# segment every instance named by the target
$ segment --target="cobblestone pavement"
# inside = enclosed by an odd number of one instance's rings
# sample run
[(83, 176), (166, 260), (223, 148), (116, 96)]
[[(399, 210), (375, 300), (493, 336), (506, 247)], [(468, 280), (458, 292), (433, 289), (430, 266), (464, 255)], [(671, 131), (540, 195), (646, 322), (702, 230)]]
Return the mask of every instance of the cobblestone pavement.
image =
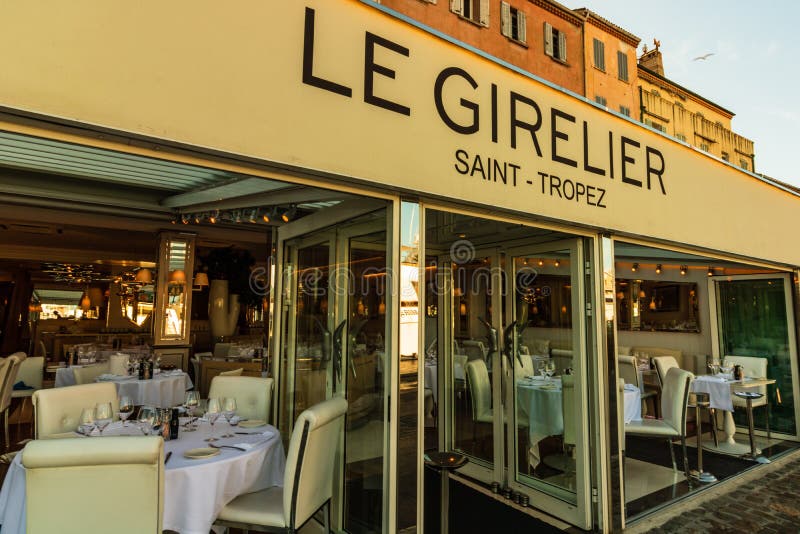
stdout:
[(750, 534), (773, 533), (800, 533), (800, 451), (794, 451), (766, 466), (747, 472), (739, 478), (710, 489), (684, 503), (676, 505), (673, 509), (652, 515), (626, 529), (626, 533), (746, 533)]

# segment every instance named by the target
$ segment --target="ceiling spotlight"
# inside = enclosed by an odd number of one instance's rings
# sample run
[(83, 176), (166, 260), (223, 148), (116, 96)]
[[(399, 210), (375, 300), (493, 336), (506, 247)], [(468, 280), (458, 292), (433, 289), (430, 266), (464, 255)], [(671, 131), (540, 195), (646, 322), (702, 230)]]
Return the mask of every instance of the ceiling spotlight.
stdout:
[(688, 268), (686, 265), (682, 265), (680, 268), (680, 274), (683, 276), (685, 276), (687, 272)]
[(538, 266), (540, 266), (540, 267), (544, 265), (544, 261), (541, 259), (539, 259), (538, 262)]
[(658, 263), (655, 270), (656, 274), (661, 274), (662, 270), (662, 265)]
[(709, 266), (708, 270), (707, 275), (708, 276), (710, 277), (714, 275), (714, 268), (710, 266)]
[(251, 209), (248, 216), (248, 221), (251, 223), (256, 223), (257, 211), (256, 209)]
[(556, 267), (560, 267), (560, 262), (557, 258), (554, 263), (555, 268)]
[(219, 218), (219, 210), (215, 210), (209, 213), (209, 222), (213, 224), (215, 224)]
[(183, 225), (189, 224), (189, 222), (190, 216), (187, 214), (183, 214), (179, 217), (181, 217), (181, 221)]
[(234, 213), (233, 217), (233, 221), (237, 223), (240, 223), (242, 220), (242, 214), (241, 210), (236, 210)]
[(281, 220), (282, 218), (283, 222), (288, 222), (294, 218), (296, 214), (297, 210), (296, 206), (292, 205), (288, 210), (281, 215)]
[(202, 218), (202, 214), (194, 214), (194, 221), (197, 225), (198, 224), (200, 223)]
[(271, 219), (271, 210), (269, 210), (265, 209), (262, 214), (262, 218), (265, 223), (269, 223)]
[(631, 268), (632, 273), (633, 272), (637, 272), (639, 267), (639, 264), (634, 262)]

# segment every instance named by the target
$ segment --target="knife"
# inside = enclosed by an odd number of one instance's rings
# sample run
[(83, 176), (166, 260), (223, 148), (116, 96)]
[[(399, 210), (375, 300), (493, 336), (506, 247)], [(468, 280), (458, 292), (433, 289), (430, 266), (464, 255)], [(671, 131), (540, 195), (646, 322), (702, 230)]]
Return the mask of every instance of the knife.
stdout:
[(172, 451), (168, 451), (166, 454), (164, 462), (166, 464), (169, 460), (172, 454)]

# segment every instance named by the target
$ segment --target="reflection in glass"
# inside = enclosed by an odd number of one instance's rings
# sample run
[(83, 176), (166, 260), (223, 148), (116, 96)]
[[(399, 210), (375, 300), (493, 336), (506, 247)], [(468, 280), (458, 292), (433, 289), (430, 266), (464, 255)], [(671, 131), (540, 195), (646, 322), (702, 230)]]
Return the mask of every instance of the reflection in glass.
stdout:
[[(188, 342), (187, 315), (190, 308), (191, 289), (187, 287), (187, 271), (191, 272), (193, 261), (193, 253), (194, 237), (167, 233), (162, 235), (159, 258), (158, 281), (157, 292), (159, 300), (158, 310), (156, 318), (156, 342), (176, 344)], [(135, 301), (141, 300), (142, 294), (146, 296), (147, 292), (136, 292)]]

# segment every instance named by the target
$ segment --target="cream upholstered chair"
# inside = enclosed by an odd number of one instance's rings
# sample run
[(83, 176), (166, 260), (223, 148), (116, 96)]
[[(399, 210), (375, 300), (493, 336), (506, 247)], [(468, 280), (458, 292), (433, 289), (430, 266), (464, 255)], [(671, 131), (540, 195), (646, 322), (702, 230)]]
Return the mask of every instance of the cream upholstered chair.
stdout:
[(162, 533), (164, 482), (164, 459), (163, 440), (156, 436), (122, 437), (118, 436), (99, 439), (66, 439), (36, 440), (28, 443), (22, 453), (22, 463), (25, 468), (26, 492), (26, 521), (28, 534), (60, 533), (65, 534), (92, 532), (139, 533)]
[[(7, 358), (0, 358), (0, 398), (1, 400), (4, 393), (6, 379), (10, 373), (13, 363), (12, 359), (9, 357)], [(4, 449), (7, 449), (9, 445), (9, 440), (7, 437), (4, 443)]]
[(238, 377), (242, 375), (243, 373), (243, 368), (238, 368), (233, 370), (220, 372), (217, 376), (227, 376)]
[(74, 367), (73, 372), (76, 384), (79, 385), (93, 383), (100, 375), (110, 373), (110, 366), (108, 362), (104, 362), (80, 367)]
[(468, 360), (472, 361), (478, 359), (485, 360), (487, 351), (482, 341), (474, 340), (464, 340), (461, 342), (464, 353), (468, 356)]
[(13, 390), (13, 386), (17, 381), (17, 377), (22, 363), (26, 358), (25, 352), (18, 352), (11, 355), (7, 358), (9, 367), (0, 386), (0, 411), (2, 411), (4, 422), (4, 426), (5, 448), (9, 446), (10, 439), (9, 434), (9, 410), (11, 402)]
[(655, 365), (659, 380), (662, 385), (662, 389), (666, 378), (667, 372), (672, 368), (678, 368), (680, 367), (676, 359), (671, 356), (659, 356), (651, 358)]
[(627, 384), (632, 384), (639, 388), (641, 393), (642, 416), (647, 415), (647, 399), (653, 397), (658, 397), (658, 392), (651, 390), (646, 390), (640, 382), (637, 357), (626, 355), (617, 355), (619, 375)]
[(216, 521), (218, 525), (263, 531), (296, 532), (309, 520), (316, 511), (324, 507), (325, 533), (330, 532), (330, 500), (332, 496), (336, 452), (343, 428), (345, 414), (347, 410), (347, 401), (342, 398), (334, 398), (312, 406), (301, 413), (295, 424), (288, 448), (283, 488), (276, 486), (260, 491), (239, 496), (223, 508)]
[(35, 437), (39, 439), (58, 434), (75, 431), (78, 427), (81, 412), (83, 408), (93, 407), (99, 402), (111, 402), (114, 413), (118, 411), (118, 399), (116, 385), (110, 382), (88, 384), (38, 390), (33, 395), (35, 430)]
[(516, 378), (521, 378), (530, 376), (534, 376), (536, 373), (533, 365), (533, 361), (530, 355), (524, 354), (520, 354), (519, 358), (515, 358), (514, 366), (515, 370), (515, 374)]
[(247, 419), (258, 419), (269, 422), (273, 385), (273, 378), (268, 378), (241, 376), (223, 376), (219, 375), (212, 378), (208, 398), (231, 397), (236, 399), (237, 416)]
[(473, 423), (473, 442), (477, 441), (477, 429), (478, 423), (493, 424), (493, 410), (491, 406), (491, 384), (486, 363), (481, 359), (475, 359), (468, 362), (466, 366), (467, 376), (467, 386), (470, 394), (472, 419)]
[(22, 399), (21, 412), (17, 422), (18, 433), (19, 435), (19, 421), (21, 421), (28, 399), (32, 397), (34, 391), (42, 389), (43, 385), (43, 380), (45, 360), (45, 356), (37, 356), (35, 357), (29, 357), (22, 361), (19, 367), (15, 383), (23, 382), (25, 386), (27, 386), (31, 389), (24, 389), (12, 390), (11, 394), (12, 400), (18, 398)]
[(630, 435), (668, 439), (673, 465), (673, 469), (677, 470), (673, 447), (673, 438), (681, 438), (685, 475), (689, 477), (688, 460), (686, 445), (686, 424), (688, 399), (691, 382), (695, 376), (690, 372), (674, 367), (667, 371), (663, 385), (661, 404), (663, 419), (644, 419), (625, 424), (625, 434)]
[[(766, 358), (749, 356), (726, 355), (722, 362), (727, 366), (742, 365), (744, 376), (748, 377), (763, 378), (767, 378), (767, 366), (768, 362)], [(746, 388), (742, 391), (757, 392), (763, 395), (761, 398), (751, 399), (752, 408), (766, 406), (766, 422), (767, 438), (771, 439), (770, 422), (770, 405), (767, 385), (753, 388)], [(747, 405), (746, 399), (732, 395), (733, 407), (746, 409)]]
[(200, 358), (196, 355), (191, 358), (191, 361), (194, 373), (194, 382), (195, 390), (199, 392), (200, 388), (201, 372), (201, 367), (202, 363)]

